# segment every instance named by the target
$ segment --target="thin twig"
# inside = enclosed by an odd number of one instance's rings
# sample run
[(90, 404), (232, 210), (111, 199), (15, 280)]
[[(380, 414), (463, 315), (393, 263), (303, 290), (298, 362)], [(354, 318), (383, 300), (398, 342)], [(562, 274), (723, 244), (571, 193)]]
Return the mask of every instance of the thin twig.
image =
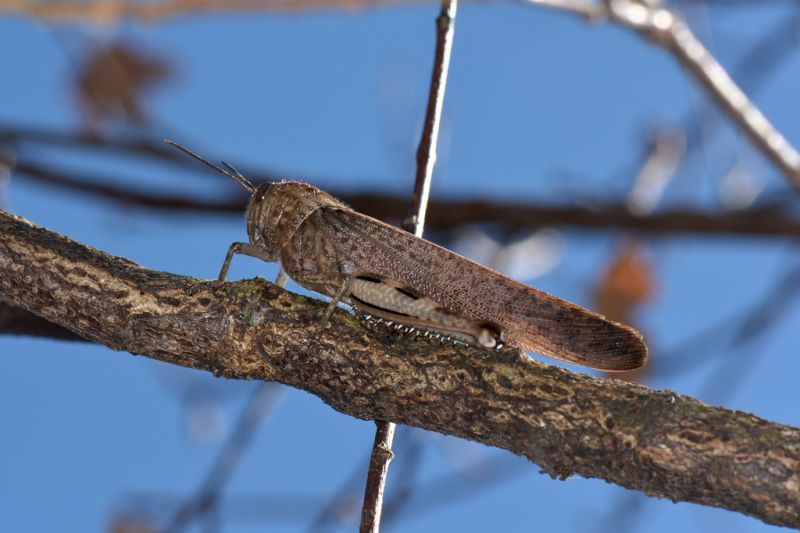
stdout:
[(389, 465), (394, 456), (392, 448), (396, 424), (386, 421), (376, 421), (376, 429), (367, 476), (360, 528), (360, 533), (379, 532), (384, 494)]
[(594, 0), (523, 0), (524, 3), (529, 3), (538, 6), (571, 13), (577, 16), (591, 20), (598, 20), (605, 17), (606, 10), (601, 0), (600, 1)]
[[(356, 463), (355, 468), (345, 477), (343, 482), (334, 490), (324, 504), (319, 507), (320, 511), (310, 523), (307, 529), (308, 533), (317, 533), (338, 526), (345, 525), (351, 515), (352, 506), (356, 504), (354, 498), (362, 487), (365, 471), (364, 465), (368, 465), (369, 456), (366, 461), (359, 459)], [(413, 446), (413, 440), (410, 446), (408, 439), (402, 438), (399, 445), (403, 451), (403, 458), (406, 458), (409, 447)], [(414, 429), (406, 426), (401, 426), (398, 430), (404, 436)], [(385, 511), (382, 515), (385, 524), (386, 517)]]
[[(544, 225), (575, 227), (597, 231), (612, 228), (668, 235), (685, 234), (773, 236), (800, 236), (800, 221), (787, 210), (788, 205), (779, 204), (763, 205), (753, 209), (734, 211), (714, 211), (683, 208), (665, 208), (655, 213), (633, 214), (625, 205), (618, 203), (605, 203), (593, 205), (567, 205), (495, 200), (432, 200), (426, 222), (428, 229), (446, 231), (461, 226), (465, 219), (475, 223), (494, 223), (508, 234), (524, 229)], [(117, 202), (125, 206), (164, 210), (174, 213), (181, 211), (235, 214), (239, 216), (246, 206), (246, 196), (234, 192), (229, 199), (204, 199), (183, 195), (170, 195), (118, 185), (124, 179), (113, 176), (101, 176), (83, 172), (79, 174), (34, 161), (28, 157), (11, 163), (14, 174), (52, 186)], [(0, 124), (0, 140), (25, 147), (30, 143), (64, 147), (77, 150), (87, 148), (139, 157), (152, 157), (167, 163), (183, 164), (188, 159), (176, 157), (176, 150), (163, 150), (164, 142), (155, 143), (146, 139), (106, 138), (78, 132), (64, 132)], [(382, 220), (398, 220), (404, 216), (401, 197), (390, 193), (339, 194), (331, 192), (355, 210)], [(280, 175), (264, 169), (249, 169), (244, 172), (255, 181), (273, 181)], [(324, 177), (314, 176), (306, 179), (314, 183), (326, 182)]]
[(179, 17), (211, 13), (223, 13), (247, 11), (252, 12), (296, 12), (326, 9), (346, 9), (350, 10), (389, 5), (416, 5), (424, 0), (323, 0), (171, 0), (149, 1), (124, 0), (116, 1), (99, 0), (81, 1), (60, 0), (54, 1), (20, 0), (0, 2), (0, 13), (7, 12), (28, 14), (42, 20), (53, 22), (68, 21), (88, 22), (106, 25), (116, 24), (125, 19), (134, 19), (150, 23), (154, 23)]
[(649, 3), (633, 0), (604, 0), (609, 19), (644, 35), (656, 44), (671, 52), (687, 71), (703, 85), (708, 92), (755, 144), (782, 172), (794, 188), (800, 193), (800, 155), (744, 93), (715, 58), (692, 32), (685, 21), (677, 12), (666, 7), (659, 2)]
[[(729, 70), (732, 76), (751, 97), (757, 93), (794, 51), (795, 34), (800, 22), (800, 13), (794, 13), (789, 17), (783, 18), (765, 30), (760, 37), (735, 63)], [(703, 103), (699, 109), (692, 109), (679, 121), (687, 136), (687, 147), (684, 160), (694, 157), (696, 151), (705, 152), (706, 143), (704, 139), (713, 135), (719, 126), (719, 120), (709, 120)], [(709, 98), (703, 98), (703, 102), (709, 102)], [(720, 118), (725, 112), (719, 112)], [(733, 169), (729, 167), (727, 173)], [(743, 159), (741, 154), (738, 159)]]
[(404, 221), (403, 228), (421, 238), (424, 230), (430, 187), (437, 155), (437, 148), (441, 118), (454, 32), (455, 19), (457, 8), (457, 0), (442, 0), (440, 13), (436, 20), (437, 30), (437, 39), (434, 63), (430, 86), (424, 126), (416, 157), (417, 167), (413, 199), (409, 217)]
[(384, 502), (383, 519), (384, 524), (398, 521), (398, 516), (415, 516), (414, 513), (409, 514), (401, 513), (415, 494), (415, 490), (419, 485), (417, 478), (422, 468), (425, 449), (430, 441), (429, 436), (409, 426), (402, 426), (398, 429), (403, 430), (401, 441), (403, 446), (399, 464), (394, 467), (393, 486), (391, 497)]
[(603, 0), (599, 2), (576, 0), (527, 0), (530, 4), (570, 12), (592, 21), (606, 19), (639, 32), (656, 44), (671, 52), (686, 69), (689, 74), (696, 78), (713, 98), (754, 143), (780, 170), (796, 190), (800, 193), (800, 154), (795, 149), (752, 102), (710, 52), (692, 32), (681, 15), (658, 1), (648, 2), (637, 0)]
[[(419, 237), (423, 235), (431, 182), (435, 163), (442, 107), (444, 98), (455, 26), (455, 18), (457, 10), (457, 0), (442, 0), (439, 15), (436, 20), (436, 47), (423, 132), (417, 152), (417, 168), (413, 198), (409, 217), (404, 221), (403, 228)], [(360, 533), (375, 533), (379, 531), (385, 486), (389, 465), (393, 457), (392, 446), (396, 425), (386, 421), (376, 421), (377, 426), (367, 478), (360, 528)]]

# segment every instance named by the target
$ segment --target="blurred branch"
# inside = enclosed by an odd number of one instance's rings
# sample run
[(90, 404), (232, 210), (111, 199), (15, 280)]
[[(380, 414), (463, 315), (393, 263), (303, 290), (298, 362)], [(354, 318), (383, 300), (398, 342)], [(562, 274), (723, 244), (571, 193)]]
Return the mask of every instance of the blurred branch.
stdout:
[[(769, 159), (777, 166), (796, 190), (800, 193), (800, 154), (771, 123), (740, 88), (723, 67), (695, 35), (678, 12), (665, 6), (660, 0), (526, 0), (529, 4), (567, 11), (592, 21), (608, 20), (638, 32), (655, 44), (669, 51), (684, 66), (687, 73), (694, 77), (762, 152)], [(755, 5), (753, 2), (741, 2)]]
[(37, 0), (0, 0), (0, 13), (7, 12), (26, 14), (48, 22), (89, 22), (97, 24), (115, 24), (124, 19), (134, 19), (149, 23), (153, 23), (183, 16), (204, 15), (210, 13), (258, 12), (291, 12), (332, 9), (355, 10), (376, 7), (415, 5), (426, 2), (422, 0), (163, 0), (159, 1), (107, 0), (70, 1), (66, 0), (45, 1)]
[(646, 215), (654, 212), (661, 200), (668, 184), (673, 180), (683, 158), (686, 146), (686, 137), (683, 131), (673, 128), (663, 128), (655, 133), (649, 143), (648, 153), (639, 170), (626, 200), (626, 205), (631, 212), (637, 215)]
[[(691, 31), (681, 15), (657, 1), (649, 2), (641, 0), (605, 0), (601, 2), (576, 0), (528, 0), (528, 4), (569, 12), (590, 20), (606, 19), (639, 32), (656, 44), (671, 52), (690, 74), (700, 82), (708, 92), (769, 159), (782, 171), (794, 188), (800, 192), (800, 155), (795, 149), (752, 102), (703, 44)], [(291, 11), (338, 8), (352, 9), (423, 3), (422, 0), (218, 0), (166, 0), (159, 2), (146, 2), (97, 0), (93, 2), (44, 2), (32, 0), (0, 0), (0, 11), (26, 13), (48, 21), (70, 19), (107, 24), (115, 23), (124, 18), (140, 19), (152, 22), (179, 15), (224, 11)]]
[[(509, 233), (534, 226), (563, 226), (605, 231), (611, 228), (666, 235), (685, 234), (772, 236), (800, 237), (800, 217), (791, 214), (781, 205), (770, 205), (741, 211), (717, 212), (689, 209), (672, 209), (644, 215), (636, 215), (624, 204), (600, 204), (595, 206), (561, 205), (479, 200), (431, 200), (426, 222), (429, 228), (436, 230), (451, 230), (461, 226), (467, 221), (474, 223), (497, 223)], [(114, 180), (97, 177), (80, 178), (70, 173), (42, 165), (20, 161), (13, 170), (39, 182), (137, 207), (167, 210), (171, 212), (186, 211), (235, 214), (241, 215), (247, 207), (246, 198), (219, 201), (151, 193), (113, 185)], [(382, 220), (401, 220), (405, 216), (402, 196), (387, 193), (351, 194), (333, 194), (356, 210)]]
[(155, 142), (146, 137), (137, 138), (119, 137), (110, 137), (103, 134), (91, 131), (62, 131), (55, 129), (49, 129), (0, 123), (0, 143), (17, 145), (21, 143), (31, 143), (70, 148), (101, 149), (112, 153), (129, 154), (140, 156), (149, 156), (171, 161), (177, 164), (191, 164), (185, 158), (179, 157), (179, 153), (163, 142)]
[[(426, 512), (439, 511), (447, 505), (468, 500), (478, 495), (485, 494), (490, 488), (526, 474), (527, 470), (511, 457), (489, 457), (479, 465), (473, 475), (468, 476), (460, 472), (447, 474), (413, 485), (401, 486), (397, 489), (404, 498), (393, 498), (386, 502), (385, 519), (387, 523), (391, 522), (396, 523), (411, 517), (417, 518)], [(406, 503), (405, 498), (414, 500)]]
[[(746, 307), (715, 321), (711, 325), (692, 335), (673, 348), (665, 351), (652, 359), (654, 367), (652, 374), (662, 378), (697, 370), (699, 363), (709, 363), (721, 358), (726, 369), (731, 367), (732, 352), (743, 352), (744, 356), (752, 358), (752, 353), (757, 350), (753, 343), (763, 339), (770, 329), (791, 316), (788, 311), (790, 306), (798, 301), (797, 294), (800, 289), (800, 266), (795, 265), (783, 274), (776, 276), (774, 282), (756, 301), (749, 303)], [(719, 375), (725, 371), (721, 369), (713, 372), (713, 381), (707, 384), (704, 397), (710, 395), (716, 398), (719, 391), (711, 389), (716, 385), (730, 390), (731, 380), (720, 380)], [(696, 354), (700, 349), (706, 353), (702, 361), (698, 361)], [(709, 347), (716, 344), (721, 345), (719, 349)]]
[(233, 378), (276, 381), (311, 392), (336, 409), (357, 418), (390, 420), (499, 447), (529, 458), (553, 477), (595, 477), (655, 496), (698, 503), (737, 511), (776, 525), (800, 528), (800, 429), (772, 423), (742, 412), (708, 406), (694, 399), (666, 391), (657, 391), (616, 380), (600, 380), (541, 363), (516, 352), (489, 352), (471, 348), (429, 344), (421, 340), (395, 337), (381, 339), (365, 330), (354, 317), (339, 309), (312, 353), (306, 346), (326, 305), (285, 291), (260, 279), (223, 284), (148, 270), (130, 261), (95, 250), (0, 211), (0, 298), (110, 347)]
[(38, 182), (59, 187), (63, 189), (111, 200), (127, 206), (143, 207), (173, 212), (184, 211), (192, 211), (242, 214), (246, 208), (248, 202), (244, 199), (234, 198), (227, 200), (203, 200), (181, 195), (174, 195), (156, 194), (112, 185), (113, 180), (96, 177), (87, 179), (80, 178), (68, 172), (53, 169), (46, 166), (33, 163), (17, 162), (13, 172), (25, 175)]
[(580, 17), (585, 18), (591, 21), (604, 19), (606, 16), (606, 9), (601, 0), (523, 0), (523, 3), (527, 3), (542, 7), (549, 8), (570, 13)]
[(697, 79), (720, 106), (749, 137), (753, 142), (783, 173), (793, 187), (800, 193), (800, 155), (744, 93), (720, 64), (691, 31), (683, 18), (675, 11), (666, 7), (660, 1), (648, 2), (637, 0), (604, 0), (609, 19), (642, 34), (654, 43), (670, 51), (692, 76)]
[(164, 531), (169, 533), (173, 533), (184, 530), (193, 520), (207, 514), (217, 507), (224, 486), (241, 461), (263, 420), (272, 411), (281, 390), (273, 384), (261, 383), (256, 389), (245, 407), (227, 441), (221, 449), (196, 495), (179, 506)]
[[(100, 152), (104, 155), (114, 155), (141, 158), (151, 158), (168, 164), (187, 168), (196, 173), (198, 167), (196, 161), (181, 156), (180, 152), (167, 144), (161, 139), (156, 140), (144, 135), (111, 136), (91, 131), (67, 131), (18, 125), (0, 122), (0, 144), (10, 146), (18, 151), (28, 147), (40, 145), (79, 151), (91, 150)], [(287, 176), (263, 170), (253, 171), (245, 169), (245, 173), (249, 175), (256, 181), (279, 181)]]
[[(83, 1), (71, 0), (0, 0), (0, 12), (25, 14), (47, 22), (89, 22), (97, 24), (117, 24), (123, 19), (132, 19), (150, 23), (155, 23), (179, 17), (203, 15), (211, 13), (260, 12), (275, 12), (279, 13), (337, 9), (352, 11), (371, 8), (393, 7), (435, 3), (434, 0), (169, 0), (151, 1), (121, 0), (89, 0)], [(600, 19), (606, 15), (601, 0), (522, 0), (526, 3), (567, 12), (591, 19)], [(734, 7), (747, 6), (751, 7), (768, 2), (749, 0), (728, 0), (714, 4)], [(770, 0), (770, 4), (791, 4), (792, 0)], [(487, 3), (489, 0), (472, 0), (473, 3)]]

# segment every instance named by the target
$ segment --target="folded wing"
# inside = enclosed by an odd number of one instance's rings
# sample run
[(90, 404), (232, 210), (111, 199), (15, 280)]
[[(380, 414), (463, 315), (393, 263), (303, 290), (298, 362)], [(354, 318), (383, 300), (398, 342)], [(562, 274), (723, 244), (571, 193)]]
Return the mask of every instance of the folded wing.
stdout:
[(640, 334), (631, 327), (608, 320), (603, 316), (528, 286), (423, 239), (359, 213), (334, 207), (323, 207), (317, 214), (325, 219), (320, 226), (328, 229), (326, 237), (334, 241), (334, 248), (359, 271), (395, 280), (434, 300), (449, 311), (474, 320), (497, 326), (505, 335), (509, 343), (545, 356), (607, 371), (624, 371), (642, 366), (647, 360), (647, 349)]

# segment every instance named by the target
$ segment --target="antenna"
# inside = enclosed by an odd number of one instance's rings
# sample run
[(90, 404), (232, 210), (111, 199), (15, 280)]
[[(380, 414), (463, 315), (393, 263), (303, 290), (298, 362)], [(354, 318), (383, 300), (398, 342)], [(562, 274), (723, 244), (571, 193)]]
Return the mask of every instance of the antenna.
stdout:
[(166, 139), (164, 142), (178, 149), (222, 174), (226, 176), (247, 190), (251, 195), (255, 193), (257, 188), (234, 167), (223, 161), (222, 164), (225, 168), (219, 166), (212, 163), (206, 159), (187, 148), (172, 140)]

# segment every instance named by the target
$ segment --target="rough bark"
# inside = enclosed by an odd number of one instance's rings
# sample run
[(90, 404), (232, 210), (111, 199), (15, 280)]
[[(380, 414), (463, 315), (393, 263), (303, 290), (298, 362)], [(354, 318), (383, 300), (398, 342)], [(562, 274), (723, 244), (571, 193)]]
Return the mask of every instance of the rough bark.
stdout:
[(229, 283), (213, 282), (149, 270), (130, 261), (100, 252), (38, 227), (18, 217), (0, 212), (0, 299), (23, 308), (89, 339), (111, 347), (232, 378), (273, 380), (311, 392), (336, 409), (358, 418), (388, 420), (466, 438), (524, 455), (554, 477), (576, 475), (599, 478), (655, 496), (725, 508), (780, 525), (800, 528), (800, 430), (743, 413), (710, 406), (686, 396), (613, 380), (602, 380), (550, 366), (518, 353), (500, 353), (443, 345), (367, 330), (347, 312), (336, 312), (316, 348), (308, 350), (308, 341), (325, 304), (280, 289), (261, 279)]

